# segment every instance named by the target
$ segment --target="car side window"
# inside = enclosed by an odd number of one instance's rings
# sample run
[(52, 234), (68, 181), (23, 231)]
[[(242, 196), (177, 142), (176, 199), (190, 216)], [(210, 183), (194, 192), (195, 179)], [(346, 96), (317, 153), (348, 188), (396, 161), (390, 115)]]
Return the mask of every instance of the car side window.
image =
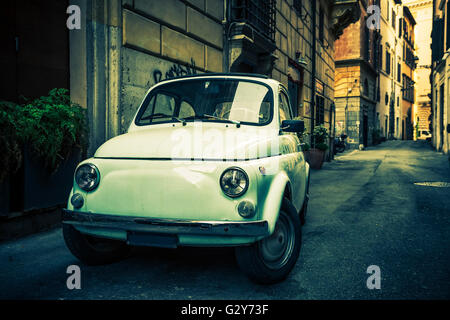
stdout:
[[(153, 113), (151, 114), (156, 114), (161, 113), (163, 114), (172, 116), (174, 113), (175, 105), (175, 101), (174, 97), (167, 95), (163, 93), (158, 93), (155, 98), (154, 105)], [(151, 123), (155, 123), (167, 121), (167, 118), (153, 118)]]
[(279, 121), (280, 125), (284, 120), (289, 120), (291, 119), (291, 115), (289, 105), (287, 96), (282, 92), (280, 92), (279, 97)]
[(193, 107), (187, 102), (186, 101), (182, 101), (180, 106), (179, 115), (180, 118), (183, 118), (191, 116), (195, 116), (195, 112)]

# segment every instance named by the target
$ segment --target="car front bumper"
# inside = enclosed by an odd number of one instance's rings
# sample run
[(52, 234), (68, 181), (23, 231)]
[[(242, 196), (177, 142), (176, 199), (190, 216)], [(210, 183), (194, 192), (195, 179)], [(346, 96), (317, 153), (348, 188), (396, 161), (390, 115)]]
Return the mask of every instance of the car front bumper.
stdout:
[[(256, 221), (205, 221), (133, 217), (81, 212), (64, 209), (62, 223), (72, 225), (81, 232), (102, 237), (117, 238), (115, 239), (126, 240), (128, 244), (135, 245), (167, 247), (175, 247), (179, 245), (197, 245), (201, 246), (216, 245), (236, 245), (250, 243), (269, 235), (269, 229), (268, 222), (264, 220)], [(103, 232), (108, 230), (112, 232)]]

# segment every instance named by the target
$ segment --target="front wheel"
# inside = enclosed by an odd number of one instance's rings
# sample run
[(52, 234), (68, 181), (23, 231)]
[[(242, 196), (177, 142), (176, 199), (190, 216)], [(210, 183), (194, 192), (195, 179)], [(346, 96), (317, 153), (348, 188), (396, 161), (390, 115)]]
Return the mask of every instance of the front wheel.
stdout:
[(265, 284), (270, 284), (280, 282), (286, 278), (294, 266), (299, 256), (301, 245), (301, 226), (299, 217), (295, 209), (288, 199), (284, 198), (282, 204), (274, 232), (270, 236), (255, 243), (249, 246), (237, 247), (235, 251), (237, 262), (242, 271), (254, 282)]
[(83, 234), (70, 225), (63, 224), (63, 234), (65, 242), (68, 248), (74, 256), (87, 265), (98, 265), (105, 264), (117, 261), (126, 256), (130, 250), (128, 246), (123, 242), (115, 240), (103, 239)]

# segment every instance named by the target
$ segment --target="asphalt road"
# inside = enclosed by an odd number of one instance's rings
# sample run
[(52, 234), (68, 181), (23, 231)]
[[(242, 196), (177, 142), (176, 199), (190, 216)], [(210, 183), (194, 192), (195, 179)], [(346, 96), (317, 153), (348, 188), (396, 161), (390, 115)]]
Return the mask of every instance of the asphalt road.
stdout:
[[(205, 249), (187, 248), (172, 250), (136, 248), (130, 258), (111, 265), (91, 267), (82, 264), (66, 249), (60, 228), (12, 241), (0, 243), (0, 299), (450, 299), (450, 187), (415, 186), (414, 182), (450, 182), (449, 158), (433, 151), (425, 142), (388, 141), (378, 146), (344, 155), (312, 174), (310, 205), (306, 224), (303, 228), (303, 243), (300, 257), (291, 275), (283, 283), (267, 286), (252, 284), (239, 270), (235, 262), (232, 249), (215, 248)], [(66, 288), (67, 267), (74, 264), (81, 267), (81, 290), (70, 290)], [(379, 266), (381, 273), (381, 289), (369, 290), (366, 285), (367, 269), (371, 265)]]

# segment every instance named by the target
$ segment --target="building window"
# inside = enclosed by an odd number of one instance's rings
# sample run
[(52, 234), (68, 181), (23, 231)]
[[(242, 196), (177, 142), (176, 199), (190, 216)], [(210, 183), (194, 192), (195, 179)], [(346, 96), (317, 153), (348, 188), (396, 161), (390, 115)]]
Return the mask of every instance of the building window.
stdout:
[(364, 28), (364, 57), (365, 61), (369, 62), (370, 58), (370, 47), (369, 49), (370, 41), (370, 37), (369, 28)]
[(387, 49), (386, 51), (386, 59), (385, 70), (388, 75), (390, 74), (391, 64), (391, 55)]
[(325, 112), (324, 105), (324, 97), (317, 95), (316, 98), (316, 125), (319, 125), (324, 124), (324, 116)]
[(397, 65), (397, 81), (400, 82), (401, 80), (401, 65), (399, 62)]
[(398, 28), (399, 32), (398, 37), (401, 38), (402, 34), (402, 18), (399, 18), (399, 30)]
[(300, 15), (301, 17), (302, 11), (302, 0), (294, 0), (293, 5), (294, 9), (299, 17)]
[(399, 130), (399, 119), (397, 116), (396, 121), (396, 131), (398, 134)]
[(402, 85), (403, 87), (402, 89), (403, 93), (402, 95), (403, 99), (412, 103), (414, 103), (414, 81), (410, 78), (404, 74), (403, 75), (403, 81)]
[(324, 42), (324, 11), (322, 7), (320, 7), (319, 12), (319, 41)]
[(244, 22), (249, 24), (263, 35), (273, 41), (275, 38), (275, 25), (276, 5), (276, 1), (270, 0), (271, 1), (262, 0), (242, 1), (236, 0), (238, 1), (231, 1), (231, 22)]
[(386, 18), (388, 22), (389, 20), (389, 11), (390, 13), (389, 2), (391, 0), (387, 0), (387, 5)]
[(392, 26), (394, 30), (395, 33), (396, 30), (396, 15), (394, 10), (392, 8)]

